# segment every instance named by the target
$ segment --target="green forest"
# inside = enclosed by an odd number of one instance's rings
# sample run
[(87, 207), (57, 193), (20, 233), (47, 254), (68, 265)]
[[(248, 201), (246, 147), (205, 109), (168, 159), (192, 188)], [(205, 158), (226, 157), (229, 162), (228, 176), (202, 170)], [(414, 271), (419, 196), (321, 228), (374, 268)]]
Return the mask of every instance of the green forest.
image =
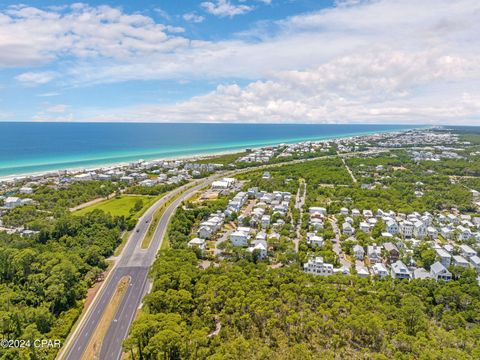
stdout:
[(473, 272), (464, 271), (458, 281), (446, 283), (427, 280), (417, 280), (409, 282), (363, 279), (352, 276), (313, 277), (294, 267), (272, 269), (263, 264), (255, 264), (246, 261), (224, 262), (219, 266), (200, 271), (194, 251), (172, 249), (162, 253), (152, 269), (154, 284), (152, 292), (145, 298), (145, 307), (133, 326), (124, 346), (134, 359), (414, 359), (480, 359), (480, 291)]

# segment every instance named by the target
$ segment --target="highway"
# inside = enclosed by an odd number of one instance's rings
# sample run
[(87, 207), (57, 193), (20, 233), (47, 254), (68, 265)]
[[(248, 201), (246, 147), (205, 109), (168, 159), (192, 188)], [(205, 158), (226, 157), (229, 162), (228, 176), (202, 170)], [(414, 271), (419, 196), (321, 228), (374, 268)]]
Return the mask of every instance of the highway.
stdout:
[[(155, 259), (171, 217), (181, 202), (190, 197), (197, 191), (205, 187), (221, 175), (217, 174), (210, 177), (187, 184), (171, 192), (156, 202), (139, 220), (119, 258), (107, 277), (89, 309), (83, 317), (73, 334), (64, 346), (64, 350), (59, 353), (58, 359), (77, 360), (81, 359), (102, 316), (116, 290), (119, 280), (125, 276), (131, 277), (130, 284), (124, 296), (114, 319), (107, 331), (101, 347), (99, 359), (104, 360), (119, 360), (122, 353), (122, 342), (127, 336), (129, 328), (141, 303), (143, 297), (148, 289), (148, 272)], [(155, 212), (177, 195), (180, 195), (167, 206), (161, 217), (148, 249), (141, 249), (141, 243), (146, 234)]]

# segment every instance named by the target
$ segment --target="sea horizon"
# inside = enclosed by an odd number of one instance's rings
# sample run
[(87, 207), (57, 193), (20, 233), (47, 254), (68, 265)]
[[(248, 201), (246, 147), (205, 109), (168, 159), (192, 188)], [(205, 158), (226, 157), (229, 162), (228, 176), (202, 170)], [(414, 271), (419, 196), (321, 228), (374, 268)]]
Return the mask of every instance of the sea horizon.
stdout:
[(251, 148), (306, 141), (317, 141), (392, 132), (431, 127), (426, 125), (336, 124), (252, 124), (170, 123), (106, 123), (0, 122), (0, 178), (3, 179), (64, 170), (70, 171), (120, 165), (137, 160), (165, 160), (190, 158), (236, 152)]

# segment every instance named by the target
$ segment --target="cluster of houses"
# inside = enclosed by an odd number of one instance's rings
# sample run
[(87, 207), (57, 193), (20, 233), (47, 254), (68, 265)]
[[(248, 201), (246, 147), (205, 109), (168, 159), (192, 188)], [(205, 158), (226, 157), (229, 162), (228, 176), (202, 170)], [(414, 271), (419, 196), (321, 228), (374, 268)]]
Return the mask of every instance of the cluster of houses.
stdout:
[[(420, 214), (415, 212), (407, 215), (391, 211), (385, 212), (380, 209), (375, 213), (367, 209), (363, 210), (342, 208), (340, 212), (344, 219), (341, 231), (350, 240), (355, 240), (355, 233), (359, 231), (369, 234), (379, 221), (382, 225), (381, 244), (374, 244), (364, 247), (358, 244), (354, 245), (352, 249), (352, 254), (357, 263), (356, 272), (359, 277), (377, 276), (381, 277), (388, 276), (399, 279), (422, 279), (429, 278), (448, 281), (453, 277), (449, 270), (449, 266), (472, 267), (480, 274), (480, 258), (477, 251), (464, 242), (475, 243), (480, 243), (480, 218), (473, 218), (469, 215), (450, 213), (433, 215), (427, 212)], [(412, 249), (421, 244), (425, 240), (436, 252), (436, 261), (431, 265), (429, 270), (416, 266)], [(348, 273), (346, 268), (334, 269), (332, 264), (325, 263), (321, 257), (312, 257), (304, 265), (305, 272), (321, 275), (328, 275), (339, 272)], [(324, 219), (327, 214), (325, 208), (313, 207), (309, 209), (310, 215), (310, 227), (315, 230), (322, 226)], [(323, 238), (314, 233), (307, 233), (307, 242), (313, 245), (323, 246)], [(409, 259), (406, 265), (401, 258)], [(366, 262), (370, 268), (363, 266)], [(441, 246), (440, 237), (443, 238)]]
[[(439, 161), (444, 159), (451, 160), (456, 160), (464, 158), (456, 152), (448, 150), (439, 151), (427, 150), (423, 149), (421, 150), (412, 150), (408, 152), (410, 156), (415, 162), (424, 161)], [(454, 149), (457, 151), (463, 151), (463, 149)]]
[[(222, 212), (219, 211), (210, 215), (208, 219), (200, 223), (197, 232), (197, 236), (187, 244), (191, 247), (197, 247), (205, 251), (206, 240), (211, 239), (221, 230), (226, 218), (230, 218), (236, 213), (236, 226), (234, 230), (225, 232), (226, 238), (234, 246), (243, 247), (247, 247), (247, 251), (252, 252), (258, 250), (258, 256), (262, 258), (266, 257), (268, 247), (267, 238), (279, 238), (278, 232), (283, 228), (285, 222), (282, 218), (289, 212), (289, 206), (292, 196), (290, 192), (275, 191), (271, 192), (263, 191), (257, 188), (251, 188), (246, 191), (241, 191), (235, 194), (232, 199), (228, 202), (226, 209)], [(236, 180), (227, 178), (222, 180), (228, 182)], [(277, 217), (276, 221), (272, 223), (272, 216)], [(214, 183), (211, 186), (219, 186)], [(271, 228), (272, 231), (267, 236)]]
[(330, 141), (308, 141), (292, 144), (286, 145), (282, 152), (277, 157), (290, 157), (294, 155), (304, 155), (314, 153), (324, 153), (329, 152), (331, 146)]
[(246, 153), (248, 154), (237, 159), (237, 162), (242, 163), (268, 163), (275, 155), (279, 148), (284, 145), (274, 146), (255, 149)]

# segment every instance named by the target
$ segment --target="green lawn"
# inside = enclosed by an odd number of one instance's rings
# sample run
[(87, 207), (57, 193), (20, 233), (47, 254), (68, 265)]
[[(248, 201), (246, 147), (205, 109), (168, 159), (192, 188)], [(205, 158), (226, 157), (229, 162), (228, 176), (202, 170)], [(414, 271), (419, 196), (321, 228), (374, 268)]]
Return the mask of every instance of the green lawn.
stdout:
[(109, 213), (115, 216), (124, 216), (128, 217), (130, 215), (130, 211), (138, 200), (143, 200), (143, 205), (142, 209), (138, 211), (135, 215), (135, 217), (139, 217), (160, 197), (156, 196), (135, 196), (121, 195), (120, 197), (116, 197), (108, 200), (103, 201), (77, 211), (73, 214), (79, 215), (83, 215), (96, 209), (99, 209)]

